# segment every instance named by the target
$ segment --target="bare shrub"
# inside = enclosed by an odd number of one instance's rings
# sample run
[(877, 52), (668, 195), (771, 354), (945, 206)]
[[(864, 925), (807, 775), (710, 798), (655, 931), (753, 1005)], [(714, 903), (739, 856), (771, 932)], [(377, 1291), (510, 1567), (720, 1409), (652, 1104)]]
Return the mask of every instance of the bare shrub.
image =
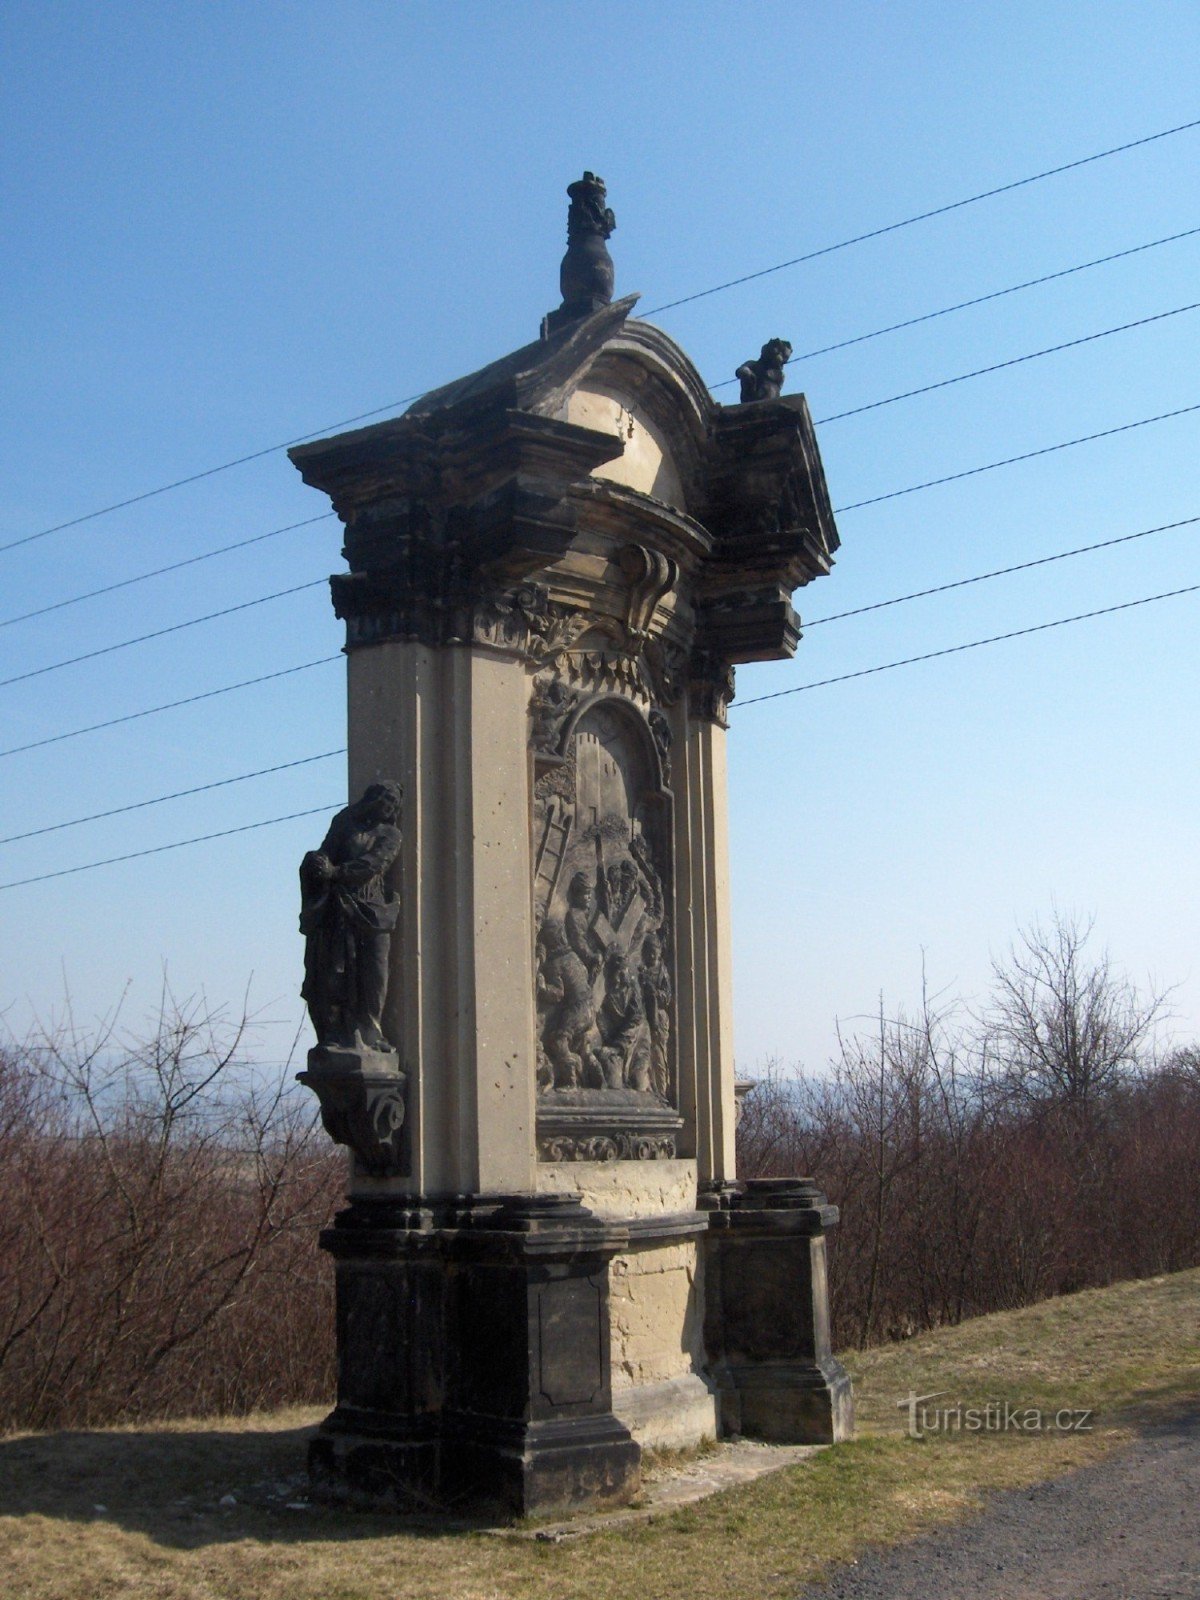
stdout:
[(845, 1033), (827, 1075), (786, 1074), (776, 1062), (748, 1096), (737, 1137), (742, 1176), (813, 1176), (841, 1208), (841, 1221), (830, 1237), (830, 1301), (836, 1341), (864, 1345), (1093, 1285), (1200, 1264), (1200, 1058), (1192, 1047), (1156, 1062), (1149, 1049), (1162, 998), (1143, 998), (1104, 958), (1091, 961), (1084, 952), (1091, 926), (1056, 918), (1048, 933), (1036, 928), (1021, 936), (1009, 963), (997, 965), (992, 1000), (979, 1016), (923, 996), (914, 1011), (881, 1012), (870, 1031)]
[(154, 1415), (199, 1414), (321, 1398), (332, 1388), (331, 1278), (316, 1249), (316, 1233), (339, 1200), (343, 1173), (286, 1071), (265, 1082), (241, 1058), (247, 1019), (228, 1020), (196, 1001), (180, 1003), (165, 989), (160, 1014), (146, 1038), (130, 1037), (114, 1017), (88, 1033), (67, 1020), (0, 1052), (0, 1426), (41, 1428)]

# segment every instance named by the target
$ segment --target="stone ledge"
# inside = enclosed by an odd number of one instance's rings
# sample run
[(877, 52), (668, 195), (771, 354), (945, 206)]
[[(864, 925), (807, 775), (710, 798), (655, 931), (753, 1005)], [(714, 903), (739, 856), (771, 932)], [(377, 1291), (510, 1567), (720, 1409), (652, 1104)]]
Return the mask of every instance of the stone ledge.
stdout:
[(712, 1495), (806, 1461), (829, 1446), (819, 1445), (779, 1445), (732, 1439), (679, 1464), (644, 1469), (642, 1489), (636, 1505), (608, 1513), (582, 1514), (570, 1519), (530, 1528), (488, 1528), (479, 1530), (497, 1536), (555, 1543), (623, 1527), (649, 1523), (679, 1508), (702, 1501)]

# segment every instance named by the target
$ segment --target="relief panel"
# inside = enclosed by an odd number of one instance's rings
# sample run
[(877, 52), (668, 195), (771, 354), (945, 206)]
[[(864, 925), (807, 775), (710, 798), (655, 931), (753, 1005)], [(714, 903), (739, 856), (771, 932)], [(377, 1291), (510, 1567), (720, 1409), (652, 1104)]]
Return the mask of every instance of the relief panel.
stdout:
[(533, 840), (538, 1048), (538, 1119), (540, 1155), (548, 1160), (673, 1157), (677, 1129), (672, 1034), (674, 999), (670, 797), (663, 772), (670, 739), (665, 717), (653, 711), (654, 726), (634, 701), (608, 693), (589, 697), (554, 680), (536, 683), (531, 711), (535, 756)]

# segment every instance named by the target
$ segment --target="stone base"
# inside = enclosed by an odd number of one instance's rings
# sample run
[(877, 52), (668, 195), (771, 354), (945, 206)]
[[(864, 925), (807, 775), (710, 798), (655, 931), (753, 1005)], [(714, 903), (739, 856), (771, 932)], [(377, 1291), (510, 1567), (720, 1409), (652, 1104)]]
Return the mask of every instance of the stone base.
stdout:
[(707, 1243), (705, 1332), (712, 1376), (720, 1392), (721, 1430), (780, 1443), (817, 1444), (840, 1442), (853, 1436), (853, 1405), (849, 1376), (833, 1356), (830, 1344), (824, 1234), (839, 1215), (810, 1180), (757, 1180), (726, 1186), (703, 1197), (711, 1212)]
[(850, 1377), (835, 1358), (830, 1357), (819, 1363), (772, 1363), (725, 1368), (721, 1376), (720, 1415), (722, 1436), (741, 1435), (773, 1443), (808, 1444), (830, 1444), (853, 1438), (854, 1428), (853, 1402)]
[(730, 1430), (722, 1428), (718, 1410), (718, 1398), (712, 1385), (697, 1374), (691, 1372), (654, 1383), (616, 1390), (613, 1399), (613, 1412), (643, 1449), (691, 1449)]
[(499, 1509), (509, 1514), (528, 1515), (624, 1505), (639, 1486), (641, 1449), (616, 1418), (519, 1424), (484, 1438), (469, 1435), (416, 1442), (344, 1431), (345, 1421), (335, 1412), (310, 1445), (308, 1467), (314, 1497), (324, 1502), (403, 1511), (418, 1509)]
[(385, 1506), (482, 1504), (523, 1515), (626, 1502), (638, 1489), (640, 1448), (612, 1411), (607, 1263), (628, 1241), (628, 1231), (596, 1219), (572, 1194), (541, 1196), (475, 1196), (432, 1202), (357, 1199), (321, 1237), (337, 1262), (338, 1404), (310, 1447), (310, 1470), (317, 1495)]

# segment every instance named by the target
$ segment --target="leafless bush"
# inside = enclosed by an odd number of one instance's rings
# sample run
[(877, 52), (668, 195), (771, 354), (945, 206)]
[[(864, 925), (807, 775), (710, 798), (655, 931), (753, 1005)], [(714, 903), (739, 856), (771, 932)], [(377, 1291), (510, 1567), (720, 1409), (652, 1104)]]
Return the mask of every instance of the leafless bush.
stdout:
[(923, 998), (914, 1012), (881, 1013), (870, 1031), (847, 1034), (827, 1076), (785, 1075), (775, 1063), (747, 1098), (739, 1135), (739, 1169), (744, 1176), (812, 1175), (841, 1207), (842, 1221), (829, 1240), (831, 1312), (838, 1342), (865, 1344), (1096, 1284), (1200, 1264), (1200, 1073), (1194, 1048), (1155, 1062), (1149, 1046), (1162, 999), (1144, 1000), (1104, 959), (1087, 959), (1087, 926), (1060, 919), (1021, 937), (1009, 964), (998, 967), (993, 1001), (979, 1016)]
[(195, 1000), (180, 1004), (165, 990), (160, 1015), (146, 1038), (132, 1038), (111, 1019), (88, 1033), (70, 1018), (0, 1051), (0, 1426), (41, 1428), (140, 1417), (230, 1411), (326, 1396), (331, 1388), (332, 1314), (330, 1276), (316, 1249), (316, 1233), (339, 1200), (343, 1172), (286, 1072), (267, 1083), (241, 1059), (247, 1020), (228, 1021)]

